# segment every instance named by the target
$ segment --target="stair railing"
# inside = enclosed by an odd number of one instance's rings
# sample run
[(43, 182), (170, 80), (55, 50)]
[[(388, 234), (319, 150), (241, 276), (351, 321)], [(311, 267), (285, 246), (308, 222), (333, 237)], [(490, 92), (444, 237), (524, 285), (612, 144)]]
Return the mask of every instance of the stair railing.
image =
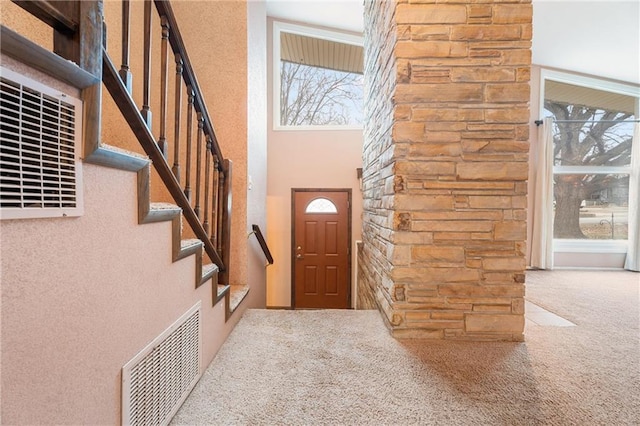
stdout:
[[(107, 89), (116, 100), (120, 110), (153, 162), (159, 175), (175, 201), (183, 210), (184, 216), (198, 238), (203, 241), (206, 253), (219, 268), (219, 283), (229, 284), (228, 269), (230, 248), (231, 162), (223, 157), (214, 128), (170, 3), (163, 0), (144, 0), (143, 95), (142, 107), (139, 112), (131, 97), (131, 71), (129, 66), (130, 46), (130, 0), (122, 0), (122, 65), (117, 73), (108, 55), (104, 55), (103, 81)], [(153, 4), (160, 18), (160, 46), (161, 58), (159, 132), (157, 141), (150, 132), (152, 120), (151, 101), (151, 46), (153, 37), (152, 18)], [(169, 64), (170, 52), (175, 60), (175, 74), (174, 117), (168, 118), (169, 83)], [(186, 113), (187, 118), (185, 159), (184, 170), (182, 165), (181, 126), (184, 103), (182, 99), (183, 87), (186, 87), (187, 96)], [(167, 160), (170, 147), (167, 132), (168, 119), (174, 120), (173, 151), (173, 163), (170, 167)], [(192, 128), (197, 123), (197, 131), (194, 139)], [(120, 82), (116, 81), (115, 76), (120, 76)], [(195, 170), (192, 164), (195, 156)]]
[[(122, 63), (118, 71), (106, 50), (101, 45), (106, 38), (103, 33), (102, 0), (68, 1), (55, 1), (44, 0), (36, 2), (13, 0), (17, 4), (50, 26), (54, 29), (54, 52), (66, 59), (73, 61), (90, 74), (102, 77), (102, 81), (143, 149), (151, 160), (159, 176), (197, 238), (202, 241), (207, 255), (219, 268), (218, 279), (219, 284), (229, 285), (229, 268), (231, 224), (231, 184), (232, 162), (223, 156), (204, 98), (189, 58), (174, 13), (168, 0), (144, 0), (143, 85), (142, 107), (138, 108), (132, 96), (132, 73), (130, 67), (130, 0), (122, 0)], [(100, 124), (101, 96), (99, 84), (82, 90), (86, 113), (93, 119), (85, 121), (85, 157), (92, 153), (95, 162), (101, 162), (107, 154), (100, 152)], [(160, 81), (159, 133), (157, 139), (152, 132), (151, 87), (151, 45), (153, 36), (152, 19), (154, 5), (161, 22), (160, 29), (161, 72)], [(174, 116), (169, 118), (169, 51), (174, 55), (175, 67)], [(169, 138), (167, 134), (167, 120), (174, 120), (173, 149), (173, 164), (169, 165)], [(181, 122), (186, 107), (186, 135), (182, 134)], [(187, 94), (186, 106), (182, 98), (183, 88)], [(194, 138), (193, 127), (198, 127)]]
[[(231, 201), (231, 181), (232, 165), (230, 160), (224, 158), (202, 93), (180, 32), (178, 23), (168, 0), (144, 0), (143, 85), (142, 107), (139, 111), (131, 97), (132, 77), (129, 62), (131, 40), (129, 28), (131, 20), (130, 0), (122, 0), (122, 63), (118, 72), (106, 51), (103, 58), (103, 82), (149, 157), (177, 205), (183, 209), (184, 216), (198, 239), (203, 241), (205, 250), (210, 259), (219, 267), (219, 284), (229, 284), (228, 270), (230, 249)], [(157, 139), (152, 135), (151, 86), (151, 47), (154, 34), (152, 12), (154, 4), (160, 20), (159, 36), (161, 57), (160, 74), (159, 133)], [(175, 85), (173, 117), (169, 117), (169, 56), (173, 56), (175, 67)], [(172, 166), (168, 161), (170, 146), (167, 130), (168, 119), (174, 121)], [(185, 107), (187, 116), (185, 146), (181, 147), (182, 135), (181, 121)], [(186, 88), (187, 101), (185, 106), (182, 98), (183, 88)], [(197, 129), (195, 137), (192, 130), (196, 125)]]
[(255, 235), (262, 250), (266, 258), (269, 265), (272, 265), (274, 262), (274, 260), (260, 227), (256, 224), (252, 224), (252, 231), (249, 236), (253, 234)]

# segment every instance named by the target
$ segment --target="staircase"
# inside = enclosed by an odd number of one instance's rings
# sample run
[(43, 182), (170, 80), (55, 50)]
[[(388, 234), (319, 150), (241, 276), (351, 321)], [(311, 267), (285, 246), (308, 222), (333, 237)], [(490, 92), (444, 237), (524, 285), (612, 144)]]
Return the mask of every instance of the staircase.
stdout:
[[(48, 72), (81, 88), (84, 105), (84, 162), (136, 172), (137, 180), (138, 224), (170, 221), (172, 230), (171, 254), (173, 263), (193, 255), (195, 266), (194, 288), (210, 282), (213, 306), (224, 299), (227, 321), (247, 294), (249, 286), (229, 284), (231, 225), (232, 162), (223, 155), (200, 88), (180, 33), (179, 27), (169, 2), (145, 0), (141, 17), (144, 23), (142, 46), (131, 38), (131, 29), (133, 2), (122, 0), (121, 65), (117, 68), (107, 51), (102, 1), (13, 1), (54, 29), (53, 54), (3, 27), (2, 36), (11, 41), (11, 55), (31, 66)], [(138, 145), (112, 146), (102, 142), (102, 122), (105, 105), (102, 90), (103, 85), (131, 130)], [(140, 78), (133, 79), (133, 67), (129, 62), (132, 46), (143, 48), (135, 55), (144, 57)], [(160, 63), (160, 85), (152, 85), (152, 64)], [(133, 85), (134, 79), (143, 88), (140, 108), (132, 95), (141, 89)], [(169, 57), (175, 68), (173, 83), (169, 83)], [(152, 196), (159, 193), (166, 194), (160, 202), (152, 202)], [(160, 58), (153, 57), (153, 48), (159, 42)], [(151, 94), (153, 88), (160, 92)], [(160, 28), (152, 27), (159, 22)]]
[[(257, 290), (247, 300), (248, 285), (235, 285), (244, 273), (230, 268), (256, 259), (244, 259), (244, 217), (234, 226), (234, 260), (231, 264), (232, 162), (223, 154), (170, 4), (164, 1), (38, 1), (3, 2), (1, 35), (3, 89), (16, 81), (45, 95), (72, 98), (74, 123), (70, 154), (77, 174), (78, 213), (2, 220), (3, 326), (3, 421), (14, 424), (62, 423), (77, 424), (118, 424), (135, 410), (164, 414), (156, 424), (167, 422), (197, 381), (250, 303), (260, 303)], [(30, 124), (17, 125), (10, 138), (3, 122), (3, 147), (18, 152), (24, 145), (43, 152), (52, 142), (36, 137), (22, 143), (20, 132), (33, 130)], [(12, 157), (3, 149), (3, 204), (6, 176), (26, 182), (34, 179), (11, 170), (20, 169), (6, 160)], [(2, 117), (19, 117), (25, 107), (3, 93)], [(175, 7), (180, 17), (189, 9), (184, 2)], [(213, 16), (226, 9), (208, 8)], [(46, 207), (29, 201), (27, 208)], [(38, 161), (26, 156), (29, 167)], [(27, 400), (35, 409), (23, 410)], [(229, 32), (231, 40), (243, 35)], [(207, 81), (206, 89), (217, 88)], [(125, 367), (133, 366), (130, 377)], [(193, 43), (193, 30), (187, 39)]]

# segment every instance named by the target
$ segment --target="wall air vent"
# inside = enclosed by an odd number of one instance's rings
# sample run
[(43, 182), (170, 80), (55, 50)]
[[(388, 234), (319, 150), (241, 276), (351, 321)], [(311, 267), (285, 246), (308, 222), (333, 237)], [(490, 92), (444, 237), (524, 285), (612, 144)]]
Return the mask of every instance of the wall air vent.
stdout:
[(79, 155), (82, 127), (82, 102), (70, 96), (4, 68), (0, 68), (0, 216), (4, 219), (76, 216), (83, 214), (81, 175), (81, 166)]
[(122, 378), (122, 425), (164, 425), (168, 424), (197, 382), (200, 376), (201, 350), (200, 323), (200, 301), (123, 367)]

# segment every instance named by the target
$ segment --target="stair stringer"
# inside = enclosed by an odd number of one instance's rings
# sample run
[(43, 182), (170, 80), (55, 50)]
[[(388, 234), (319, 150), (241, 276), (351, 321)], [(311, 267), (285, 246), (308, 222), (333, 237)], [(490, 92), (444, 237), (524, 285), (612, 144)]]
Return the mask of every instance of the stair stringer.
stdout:
[[(217, 267), (204, 269), (207, 274), (203, 274), (203, 242), (197, 239), (182, 240), (182, 209), (175, 205), (167, 203), (152, 203), (150, 200), (150, 172), (151, 162), (149, 161), (146, 166), (137, 171), (138, 201), (138, 221), (140, 224), (151, 223), (162, 221), (172, 221), (172, 261), (174, 262), (185, 258), (191, 255), (195, 255), (195, 289), (215, 276), (217, 278)], [(212, 297), (215, 299), (213, 292), (214, 288), (212, 283)]]
[(142, 224), (171, 221), (172, 239), (171, 243), (172, 263), (195, 254), (195, 274), (194, 281), (196, 289), (210, 280), (211, 284), (213, 307), (220, 300), (217, 281), (218, 267), (214, 264), (203, 265), (203, 242), (197, 239), (182, 239), (182, 210), (179, 206), (168, 203), (151, 203), (150, 194), (151, 161), (145, 156), (100, 143), (90, 154), (84, 157), (86, 162), (103, 166), (136, 172), (137, 176), (137, 191), (138, 223)]

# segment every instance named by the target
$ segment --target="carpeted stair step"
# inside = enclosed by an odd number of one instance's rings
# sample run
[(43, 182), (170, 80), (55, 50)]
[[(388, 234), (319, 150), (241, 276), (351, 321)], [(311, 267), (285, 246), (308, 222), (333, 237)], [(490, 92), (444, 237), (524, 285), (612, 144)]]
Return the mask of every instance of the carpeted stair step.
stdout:
[(168, 203), (149, 203), (149, 209), (144, 220), (144, 223), (150, 223), (173, 220), (175, 218), (180, 216), (182, 212), (182, 209), (176, 205)]
[(213, 278), (214, 279), (214, 283), (217, 282), (217, 274), (219, 269), (217, 265), (216, 265), (212, 263), (210, 264), (202, 265), (202, 273), (201, 284), (203, 284), (208, 280)]
[[(195, 289), (212, 279), (214, 288), (215, 288), (218, 278), (218, 274), (219, 270), (218, 266), (212, 263), (207, 264), (203, 264), (203, 244), (201, 240), (197, 239), (186, 239), (180, 241), (180, 249), (177, 258), (174, 260), (182, 259), (191, 255), (195, 255), (196, 266), (195, 271), (196, 275), (195, 280), (196, 284)], [(214, 294), (215, 305), (218, 302), (217, 295)]]
[(207, 279), (212, 277), (218, 270), (218, 266), (212, 263), (211, 264), (203, 265), (203, 272), (202, 270), (203, 279)]
[(230, 290), (230, 286), (228, 285), (218, 284), (217, 287), (217, 295), (215, 303), (217, 303), (223, 299), (228, 294)]
[(201, 240), (197, 239), (185, 239), (180, 241), (180, 249), (175, 259), (176, 260), (182, 259), (190, 255), (195, 254), (201, 256), (202, 252), (203, 244)]
[(143, 168), (148, 168), (150, 161), (148, 156), (136, 152), (123, 149), (116, 146), (106, 144), (101, 142), (98, 145), (90, 146), (85, 154), (84, 161), (93, 164), (136, 172)]
[(237, 285), (231, 284), (229, 291), (229, 295), (226, 299), (226, 320), (228, 320), (241, 303), (246, 297), (250, 289), (249, 285)]

